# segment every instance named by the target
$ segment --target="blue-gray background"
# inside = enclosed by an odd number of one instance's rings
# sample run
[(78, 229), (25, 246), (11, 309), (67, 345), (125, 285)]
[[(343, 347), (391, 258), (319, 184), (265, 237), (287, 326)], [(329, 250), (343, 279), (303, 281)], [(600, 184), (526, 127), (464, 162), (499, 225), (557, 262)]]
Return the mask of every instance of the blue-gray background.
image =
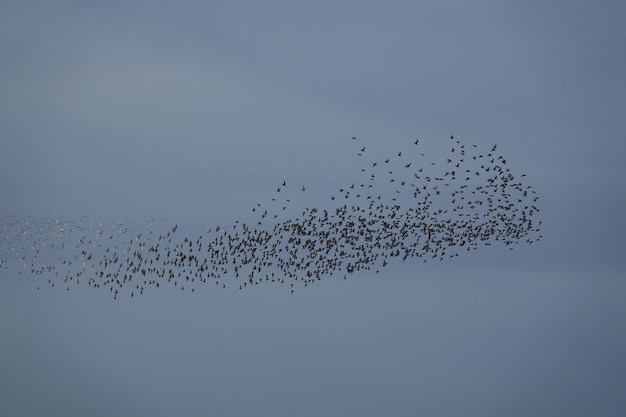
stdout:
[(487, 149), (496, 142), (514, 172), (525, 174), (540, 196), (543, 241), (508, 252), (493, 246), (448, 262), (394, 264), (377, 275), (356, 273), (348, 280), (326, 280), (291, 295), (282, 287), (188, 293), (166, 289), (137, 298), (112, 300), (108, 293), (79, 286), (69, 292), (45, 286), (39, 292), (31, 278), (3, 265), (0, 274), (0, 414), (9, 416), (332, 415), (620, 416), (626, 414), (626, 263), (624, 256), (626, 198), (624, 122), (626, 95), (623, 18), (626, 8), (620, 1), (432, 1), (358, 2), (353, 0), (325, 2), (264, 1), (102, 2), (72, 1), (4, 1), (0, 6), (0, 213), (32, 216), (48, 208), (50, 215), (111, 220), (164, 218), (166, 222), (226, 224), (249, 215), (251, 205), (271, 194), (283, 179), (308, 185), (313, 200), (327, 198), (336, 184), (351, 180), (360, 167), (350, 136), (357, 136), (373, 155), (387, 155), (421, 137), (426, 155), (445, 153), (449, 134)]

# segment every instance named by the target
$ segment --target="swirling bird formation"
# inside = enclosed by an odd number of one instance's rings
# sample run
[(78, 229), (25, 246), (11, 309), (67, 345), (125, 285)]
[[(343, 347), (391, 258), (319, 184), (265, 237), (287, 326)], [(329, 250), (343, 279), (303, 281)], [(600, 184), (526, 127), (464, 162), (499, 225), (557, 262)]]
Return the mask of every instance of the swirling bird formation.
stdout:
[(236, 220), (231, 226), (210, 228), (194, 237), (180, 236), (178, 225), (164, 227), (165, 221), (150, 220), (140, 231), (131, 231), (129, 223), (115, 222), (106, 224), (86, 216), (70, 220), (44, 215), (36, 217), (1, 216), (0, 268), (8, 268), (6, 260), (11, 257), (18, 263), (20, 271), (38, 279), (38, 288), (45, 283), (68, 290), (82, 281), (92, 288), (105, 289), (115, 298), (125, 293), (132, 297), (143, 295), (147, 289), (168, 286), (193, 292), (201, 285), (209, 283), (219, 288), (233, 287), (241, 289), (265, 283), (287, 284), (292, 294), (296, 285), (308, 286), (326, 277), (337, 276), (344, 278), (360, 270), (373, 270), (377, 273), (396, 259), (405, 261), (417, 259), (442, 261), (496, 242), (512, 247), (521, 242), (531, 244), (541, 239), (539, 231), (542, 222), (536, 220), (538, 197), (533, 189), (516, 179), (507, 166), (506, 158), (496, 153), (497, 145), (482, 154), (476, 145), (468, 146), (451, 136), (448, 157), (439, 162), (424, 162), (419, 139), (414, 140), (411, 151), (401, 151), (380, 159), (369, 160), (366, 146), (358, 145), (356, 155), (365, 162), (359, 173), (360, 179), (340, 187), (320, 206), (306, 207), (296, 215), (291, 211), (292, 201), (308, 190), (304, 184), (293, 185), (287, 180), (281, 180), (269, 202), (255, 204), (251, 209), (252, 222)]

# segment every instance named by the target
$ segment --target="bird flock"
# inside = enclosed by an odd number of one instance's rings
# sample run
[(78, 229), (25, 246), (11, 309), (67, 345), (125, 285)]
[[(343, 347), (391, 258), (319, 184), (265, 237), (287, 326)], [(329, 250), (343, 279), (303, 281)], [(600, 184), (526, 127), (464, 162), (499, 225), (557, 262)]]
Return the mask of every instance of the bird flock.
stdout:
[(151, 220), (138, 230), (129, 222), (102, 222), (87, 216), (67, 220), (44, 213), (36, 217), (0, 216), (0, 270), (16, 266), (19, 272), (36, 280), (37, 290), (46, 285), (68, 290), (81, 283), (89, 287), (108, 291), (114, 299), (122, 296), (137, 297), (154, 288), (169, 287), (193, 293), (205, 283), (218, 288), (246, 288), (265, 283), (284, 284), (290, 292), (332, 276), (344, 278), (363, 270), (379, 271), (398, 261), (443, 261), (497, 242), (511, 248), (522, 241), (529, 244), (540, 240), (536, 192), (513, 175), (495, 145), (481, 152), (477, 145), (468, 145), (450, 136), (446, 158), (427, 162), (418, 138), (406, 150), (375, 158), (357, 138), (352, 138), (361, 167), (356, 178), (340, 187), (316, 205), (295, 209), (297, 200), (308, 192), (308, 186), (285, 180), (279, 182), (268, 201), (253, 203), (247, 221), (237, 219), (229, 226), (208, 227), (195, 235), (190, 236), (163, 220)]

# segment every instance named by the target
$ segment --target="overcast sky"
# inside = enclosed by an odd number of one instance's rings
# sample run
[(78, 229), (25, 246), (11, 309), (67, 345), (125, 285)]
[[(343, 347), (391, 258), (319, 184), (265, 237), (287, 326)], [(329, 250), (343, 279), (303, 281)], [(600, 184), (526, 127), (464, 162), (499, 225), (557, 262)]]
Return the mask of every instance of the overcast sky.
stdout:
[(245, 291), (207, 289), (194, 295), (164, 288), (140, 298), (112, 300), (109, 294), (80, 286), (68, 292), (46, 286), (37, 291), (34, 276), (17, 273), (6, 258), (0, 268), (0, 414), (13, 416), (326, 415), (618, 416), (626, 414), (626, 333), (621, 325), (626, 319), (626, 263), (623, 257), (626, 203), (624, 112), (626, 108), (625, 7), (620, 1), (322, 1), (123, 1), (2, 1), (0, 11), (0, 216), (57, 216), (68, 219), (84, 216), (107, 222), (129, 219), (140, 228), (153, 218), (187, 226), (228, 224), (251, 216), (250, 207), (269, 198), (283, 180), (308, 187), (302, 205), (323, 205), (338, 186), (354, 180), (362, 166), (353, 137), (376, 159), (408, 148), (417, 137), (428, 161), (446, 156), (450, 135), (487, 150), (496, 143), (510, 169), (538, 192), (543, 241), (509, 250), (493, 246), (441, 263), (395, 263), (378, 275), (354, 274), (347, 281), (330, 279), (292, 294), (276, 285)]

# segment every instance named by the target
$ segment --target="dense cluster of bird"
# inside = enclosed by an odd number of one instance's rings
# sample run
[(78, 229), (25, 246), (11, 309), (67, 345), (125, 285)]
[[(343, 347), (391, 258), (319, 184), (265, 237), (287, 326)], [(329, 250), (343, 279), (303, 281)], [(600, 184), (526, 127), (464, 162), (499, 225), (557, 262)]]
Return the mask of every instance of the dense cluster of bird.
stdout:
[(540, 239), (539, 231), (540, 221), (534, 220), (538, 198), (534, 190), (514, 178), (504, 157), (497, 154), (495, 144), (488, 152), (480, 153), (476, 145), (468, 146), (450, 136), (448, 157), (438, 162), (423, 162), (419, 139), (413, 141), (410, 151), (398, 152), (381, 159), (370, 159), (365, 146), (357, 142), (357, 155), (364, 163), (357, 180), (337, 189), (325, 202), (293, 213), (292, 200), (308, 190), (304, 185), (293, 186), (286, 180), (280, 181), (270, 201), (253, 205), (248, 222), (237, 220), (230, 226), (210, 228), (194, 237), (181, 235), (178, 225), (166, 226), (166, 222), (151, 220), (139, 231), (131, 231), (129, 223), (115, 222), (106, 224), (86, 216), (69, 220), (43, 214), (38, 217), (3, 216), (0, 221), (0, 268), (7, 268), (7, 258), (19, 262), (19, 270), (37, 278), (37, 288), (45, 283), (67, 289), (82, 282), (90, 287), (108, 290), (115, 299), (125, 293), (132, 297), (142, 295), (147, 289), (170, 285), (178, 289), (193, 292), (202, 284), (209, 283), (220, 288), (233, 287), (241, 289), (267, 282), (284, 283), (293, 292), (296, 284), (307, 286), (325, 277), (336, 276), (345, 278), (359, 270), (372, 270), (377, 273), (395, 259), (406, 261), (413, 259), (441, 261), (495, 242), (510, 246), (521, 242), (532, 243)]

